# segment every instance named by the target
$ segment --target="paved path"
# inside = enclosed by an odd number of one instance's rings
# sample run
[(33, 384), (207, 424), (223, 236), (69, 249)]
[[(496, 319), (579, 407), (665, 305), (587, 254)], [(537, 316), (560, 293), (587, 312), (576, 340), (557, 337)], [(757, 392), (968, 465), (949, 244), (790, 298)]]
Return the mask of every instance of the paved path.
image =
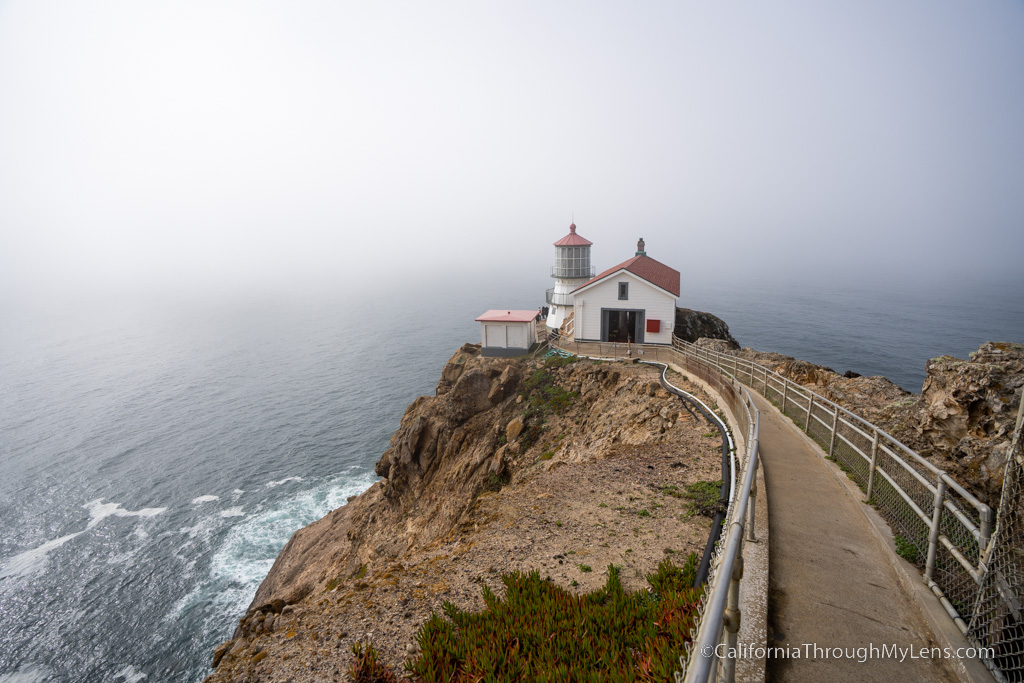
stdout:
[[(784, 418), (761, 397), (751, 392), (761, 411), (759, 447), (767, 485), (771, 544), (769, 564), (768, 646), (798, 649), (803, 658), (806, 643), (825, 648), (851, 648), (888, 645), (912, 646), (918, 649), (937, 645), (918, 608), (904, 592), (887, 552), (858, 507), (863, 504), (850, 497), (821, 459)], [(904, 681), (953, 681), (958, 680), (946, 663), (929, 659), (873, 659), (863, 663), (853, 660), (825, 658), (810, 651), (810, 658), (767, 660), (767, 681)]]

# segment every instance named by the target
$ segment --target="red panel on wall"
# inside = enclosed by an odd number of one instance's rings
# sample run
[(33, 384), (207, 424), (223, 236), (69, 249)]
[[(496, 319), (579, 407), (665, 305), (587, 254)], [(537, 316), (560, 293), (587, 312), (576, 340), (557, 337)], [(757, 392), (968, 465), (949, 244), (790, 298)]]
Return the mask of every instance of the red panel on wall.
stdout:
[(651, 333), (660, 333), (660, 320), (656, 320), (648, 319), (646, 322), (646, 332)]

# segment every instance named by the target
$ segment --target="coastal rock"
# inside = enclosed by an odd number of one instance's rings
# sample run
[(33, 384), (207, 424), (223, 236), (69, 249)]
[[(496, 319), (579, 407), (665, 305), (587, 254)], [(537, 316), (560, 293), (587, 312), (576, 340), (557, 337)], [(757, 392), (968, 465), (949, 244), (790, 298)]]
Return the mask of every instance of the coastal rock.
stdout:
[(234, 640), (228, 640), (217, 646), (214, 650), (212, 664), (212, 668), (216, 669), (221, 660), (231, 649), (234, 643)]
[(895, 409), (891, 418), (894, 434), (924, 455), (950, 467), (950, 473), (990, 506), (998, 501), (1012, 434), (1024, 386), (1024, 345), (1005, 342), (987, 342), (967, 360), (944, 356), (928, 360), (926, 377), (920, 398), (912, 404)]
[(739, 349), (740, 345), (730, 334), (728, 325), (724, 321), (710, 313), (698, 311), (686, 308), (676, 308), (673, 335), (691, 343), (696, 342), (701, 338), (715, 339), (725, 341), (730, 349)]
[(521, 416), (517, 416), (510, 421), (507, 426), (505, 432), (507, 442), (511, 443), (515, 441), (523, 431), (524, 427), (524, 423)]

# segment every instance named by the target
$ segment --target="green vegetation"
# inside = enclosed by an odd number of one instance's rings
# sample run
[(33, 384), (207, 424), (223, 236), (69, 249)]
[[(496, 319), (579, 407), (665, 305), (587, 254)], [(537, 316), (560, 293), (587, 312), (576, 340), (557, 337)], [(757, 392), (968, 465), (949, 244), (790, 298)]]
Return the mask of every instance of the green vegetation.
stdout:
[(510, 475), (506, 472), (498, 473), (490, 472), (484, 486), (485, 490), (495, 492), (500, 491), (510, 480)]
[(640, 509), (637, 513), (639, 517), (650, 517), (651, 513), (646, 509)]
[(622, 587), (617, 566), (610, 564), (605, 588), (578, 596), (541, 579), (538, 572), (504, 574), (505, 595), (503, 600), (484, 587), (485, 610), (478, 613), (462, 612), (449, 602), (443, 606), (447, 619), (434, 613), (415, 636), (422, 653), (405, 666), (420, 681), (445, 681), (498, 680), (503, 681), (672, 680), (692, 628), (701, 591), (692, 588), (698, 558), (692, 553), (683, 567), (676, 567), (666, 560), (647, 579), (653, 590), (626, 594)]
[(399, 683), (399, 678), (391, 668), (378, 661), (378, 654), (372, 644), (357, 642), (350, 647), (354, 657), (349, 668), (351, 679), (357, 683)]
[(532, 411), (543, 416), (551, 413), (560, 414), (565, 410), (578, 395), (578, 392), (570, 392), (555, 384), (554, 377), (545, 367), (535, 371), (523, 384), (524, 394)]
[(715, 481), (699, 481), (687, 485), (683, 496), (688, 499), (688, 512), (691, 516), (695, 514), (713, 518), (718, 511), (724, 511), (725, 507), (720, 500), (720, 491), (723, 484), (722, 480)]
[(896, 535), (894, 539), (897, 554), (906, 560), (912, 563), (917, 563), (919, 554), (915, 545), (901, 535)]
[[(545, 360), (543, 367), (537, 369), (523, 382), (521, 394), (526, 401), (526, 410), (523, 415), (524, 429), (519, 439), (524, 448), (529, 448), (537, 442), (544, 430), (546, 418), (549, 414), (562, 414), (578, 396), (578, 392), (569, 392), (556, 384), (554, 375), (549, 371), (576, 362), (575, 358), (567, 358), (552, 356)], [(547, 457), (542, 459), (550, 459), (555, 449), (551, 449), (550, 455), (546, 452)], [(565, 436), (559, 435), (556, 442)]]
[(583, 564), (578, 564), (580, 571), (584, 573), (588, 573), (592, 571), (592, 569), (589, 565)]

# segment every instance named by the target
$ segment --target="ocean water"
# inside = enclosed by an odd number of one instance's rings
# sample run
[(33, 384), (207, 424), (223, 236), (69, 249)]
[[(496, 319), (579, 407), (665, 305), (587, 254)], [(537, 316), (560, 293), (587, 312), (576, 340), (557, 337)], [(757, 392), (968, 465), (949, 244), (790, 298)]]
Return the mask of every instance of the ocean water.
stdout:
[[(73, 307), (0, 309), (0, 681), (199, 681), (207, 674), (212, 648), (228, 637), (289, 535), (375, 482), (373, 467), (411, 399), (432, 392), (443, 363), (462, 342), (479, 340), (474, 317), (489, 307), (537, 307), (547, 283), (540, 277), (534, 282), (498, 281), (490, 287), (464, 288), (455, 283), (363, 293), (357, 303), (327, 294), (211, 301), (79, 302)], [(1014, 289), (953, 291), (843, 287), (819, 288), (783, 285), (771, 289), (687, 282), (679, 304), (719, 314), (743, 344), (779, 351), (844, 370), (887, 375), (907, 388), (919, 389), (926, 357), (946, 353), (964, 355), (988, 339), (1024, 342), (1024, 302)]]

